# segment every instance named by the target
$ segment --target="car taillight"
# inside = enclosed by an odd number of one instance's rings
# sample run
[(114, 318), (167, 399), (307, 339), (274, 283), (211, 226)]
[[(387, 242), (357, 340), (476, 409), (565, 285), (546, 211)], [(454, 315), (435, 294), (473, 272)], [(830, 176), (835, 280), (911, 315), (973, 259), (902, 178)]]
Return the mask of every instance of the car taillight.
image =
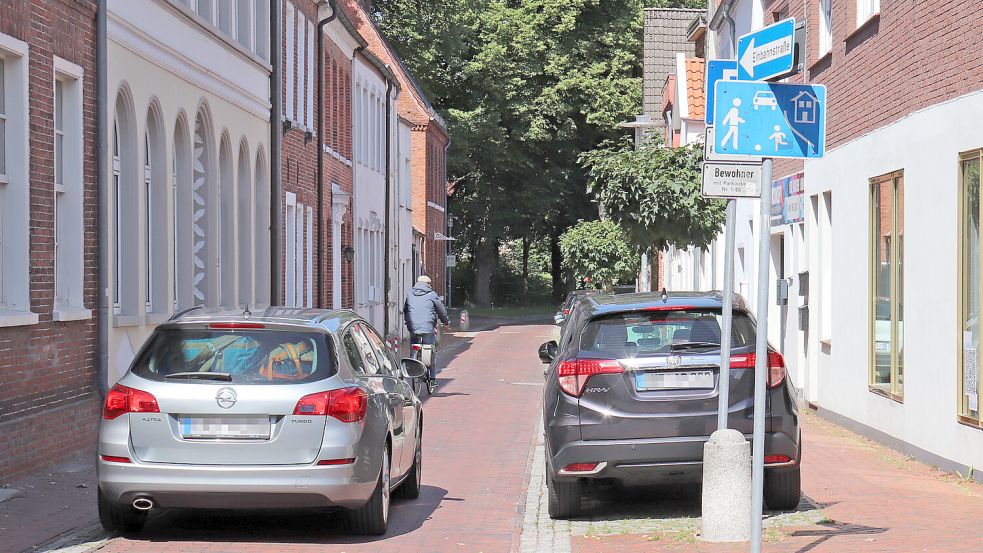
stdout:
[(618, 374), (624, 371), (623, 367), (617, 360), (583, 359), (575, 359), (561, 362), (557, 368), (558, 381), (562, 390), (569, 395), (576, 397), (580, 397), (590, 377), (597, 374)]
[(114, 419), (126, 413), (159, 413), (159, 406), (155, 397), (150, 393), (117, 384), (108, 393), (105, 400), (103, 418), (109, 420)]
[[(783, 356), (779, 353), (775, 351), (768, 351), (768, 369), (766, 382), (769, 388), (775, 388), (781, 384), (786, 377), (786, 368)], [(730, 365), (732, 369), (754, 369), (756, 361), (756, 353), (749, 353), (747, 354), (736, 354), (731, 356), (730, 361)]]
[(764, 458), (764, 464), (784, 464), (789, 463), (793, 460), (791, 458), (785, 455), (766, 455)]
[(352, 464), (355, 462), (356, 458), (344, 458), (342, 459), (333, 459), (321, 460), (316, 463), (320, 466), (332, 466)]
[(364, 418), (367, 408), (367, 394), (361, 388), (350, 387), (323, 392), (319, 392), (302, 397), (298, 402), (293, 413), (295, 415), (331, 416), (343, 422), (357, 422)]
[(123, 463), (131, 463), (130, 459), (126, 457), (112, 456), (104, 455), (100, 455), (101, 460), (106, 462)]
[(422, 350), (422, 344), (412, 344), (411, 347), (411, 349), (415, 351), (419, 351)]
[(267, 328), (261, 323), (249, 323), (242, 322), (238, 323), (212, 323), (208, 325), (208, 329), (231, 330), (263, 329)]

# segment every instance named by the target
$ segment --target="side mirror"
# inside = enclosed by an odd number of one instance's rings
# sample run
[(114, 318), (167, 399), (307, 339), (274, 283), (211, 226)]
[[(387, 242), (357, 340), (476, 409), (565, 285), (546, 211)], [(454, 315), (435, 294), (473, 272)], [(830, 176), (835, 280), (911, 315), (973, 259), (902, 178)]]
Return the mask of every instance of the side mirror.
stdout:
[(401, 367), (404, 377), (412, 379), (423, 378), (427, 373), (427, 368), (423, 363), (415, 359), (409, 358), (403, 358), (401, 361)]
[(557, 341), (550, 341), (542, 344), (538, 351), (540, 360), (545, 364), (551, 363), (556, 357), (558, 353), (558, 346)]

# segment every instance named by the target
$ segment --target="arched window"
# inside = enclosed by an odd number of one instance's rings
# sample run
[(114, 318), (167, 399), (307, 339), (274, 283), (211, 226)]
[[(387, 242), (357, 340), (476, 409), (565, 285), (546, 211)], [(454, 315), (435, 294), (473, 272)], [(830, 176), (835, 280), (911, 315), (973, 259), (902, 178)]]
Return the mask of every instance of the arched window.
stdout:
[(194, 305), (217, 305), (215, 290), (217, 255), (210, 243), (214, 229), (211, 223), (210, 209), (213, 198), (211, 180), (212, 135), (209, 127), (210, 121), (207, 112), (203, 107), (198, 113), (195, 120), (192, 192), (192, 226), (193, 234), (192, 255), (193, 269), (192, 284)]
[(240, 144), (238, 158), (237, 194), (238, 212), (238, 276), (239, 280), (238, 305), (254, 305), (253, 271), (254, 255), (253, 208), (254, 194), (250, 168), (250, 158), (247, 144), (244, 139)]
[(120, 269), (122, 258), (122, 213), (121, 190), (121, 165), (119, 141), (119, 127), (118, 120), (114, 120), (113, 133), (113, 160), (112, 164), (113, 170), (113, 178), (114, 234), (114, 309), (117, 313), (121, 310), (122, 282), (122, 273)]
[(173, 230), (173, 293), (175, 309), (185, 309), (195, 304), (194, 293), (192, 283), (194, 276), (193, 248), (195, 243), (194, 222), (195, 209), (192, 191), (193, 180), (192, 157), (193, 152), (189, 135), (187, 120), (182, 116), (176, 122), (174, 134), (172, 178)]
[(146, 311), (161, 314), (169, 313), (168, 263), (169, 220), (167, 208), (168, 196), (165, 137), (163, 119), (159, 105), (154, 101), (148, 110), (146, 128), (144, 139), (143, 182), (143, 210), (144, 219), (142, 243), (145, 249), (144, 276)]
[(220, 228), (219, 241), (220, 246), (218, 267), (221, 278), (221, 296), (220, 305), (230, 307), (237, 307), (237, 282), (236, 239), (237, 235), (236, 224), (236, 210), (235, 177), (232, 152), (228, 133), (223, 133), (219, 149), (219, 175), (220, 179), (219, 200), (218, 204), (220, 212), (219, 217)]
[(255, 208), (254, 229), (255, 236), (254, 245), (255, 303), (262, 306), (270, 305), (271, 283), (271, 225), (270, 220), (271, 214), (269, 176), (264, 150), (260, 147), (257, 152), (255, 166), (255, 192), (253, 204)]
[(137, 316), (142, 313), (140, 292), (142, 271), (140, 260), (141, 240), (141, 189), (138, 168), (140, 164), (140, 142), (137, 138), (133, 103), (128, 90), (124, 85), (119, 91), (115, 105), (113, 148), (113, 159), (114, 251), (114, 269), (115, 273), (114, 304), (116, 313), (125, 316)]

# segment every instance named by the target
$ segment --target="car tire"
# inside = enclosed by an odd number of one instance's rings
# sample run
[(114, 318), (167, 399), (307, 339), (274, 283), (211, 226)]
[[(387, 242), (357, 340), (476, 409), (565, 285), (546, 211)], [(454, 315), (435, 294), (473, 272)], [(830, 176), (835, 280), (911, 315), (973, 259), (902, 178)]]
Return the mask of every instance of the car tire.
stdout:
[(404, 481), (396, 491), (396, 496), (403, 499), (415, 499), (419, 497), (422, 486), (422, 427), (418, 431), (417, 443), (414, 460), (409, 473)]
[(117, 531), (125, 533), (135, 533), (140, 531), (143, 527), (147, 518), (147, 512), (143, 511), (139, 511), (129, 506), (112, 501), (103, 494), (100, 489), (97, 496), (98, 506), (98, 514), (101, 525), (108, 531)]
[(548, 512), (551, 519), (565, 519), (574, 516), (580, 512), (581, 504), (581, 486), (579, 480), (569, 481), (556, 481), (547, 469), (548, 505)]
[(380, 473), (375, 490), (366, 505), (349, 513), (349, 528), (354, 534), (371, 535), (384, 535), (387, 529), (389, 513), (391, 490), (389, 489), (390, 483), (390, 448), (386, 446), (383, 457)]
[(770, 510), (793, 510), (799, 505), (801, 497), (801, 475), (800, 466), (786, 469), (773, 469), (766, 471), (764, 486), (764, 500)]

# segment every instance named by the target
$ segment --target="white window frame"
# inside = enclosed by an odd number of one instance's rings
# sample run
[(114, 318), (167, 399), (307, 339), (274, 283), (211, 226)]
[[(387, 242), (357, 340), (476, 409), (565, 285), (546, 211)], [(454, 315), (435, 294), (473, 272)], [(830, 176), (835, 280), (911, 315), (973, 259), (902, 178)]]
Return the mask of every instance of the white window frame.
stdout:
[(123, 217), (121, 195), (122, 191), (121, 180), (121, 162), (119, 146), (119, 121), (114, 119), (111, 139), (112, 153), (112, 162), (114, 229), (114, 295), (113, 306), (115, 315), (121, 313), (122, 274), (121, 265), (121, 256), (123, 247), (122, 226)]
[(55, 252), (54, 257), (55, 299), (52, 317), (57, 321), (81, 320), (91, 318), (91, 311), (84, 308), (84, 238), (83, 129), (83, 98), (84, 70), (79, 66), (56, 56), (53, 59), (54, 70), (53, 77), (54, 90), (61, 89), (60, 104), (55, 93), (54, 143), (55, 167), (54, 194), (55, 198), (54, 215)]
[(145, 129), (143, 141), (143, 187), (144, 233), (145, 261), (145, 303), (146, 313), (153, 312), (153, 275), (154, 271), (152, 238), (153, 220), (153, 195), (154, 191), (153, 180), (153, 169), (150, 148), (150, 135)]
[[(233, 20), (236, 31), (236, 39), (238, 43), (246, 49), (255, 53), (255, 23), (253, 19), (255, 16), (254, 0), (237, 0), (234, 5), (234, 15)], [(265, 0), (258, 0), (261, 2)]]
[(880, 0), (857, 0), (857, 19), (856, 23), (858, 28), (880, 13)]
[(312, 22), (308, 22), (307, 29), (307, 88), (305, 97), (306, 113), (306, 125), (309, 130), (314, 131), (314, 115), (313, 111), (314, 97), (314, 81), (315, 73), (314, 66), (315, 40), (315, 30)]
[(307, 282), (306, 301), (305, 306), (309, 308), (314, 307), (314, 265), (313, 261), (314, 235), (314, 216), (312, 207), (307, 207), (306, 245), (306, 277)]
[(820, 57), (824, 56), (832, 50), (832, 9), (831, 11), (832, 0), (819, 0), (819, 53)]
[(303, 306), (304, 293), (305, 289), (305, 259), (304, 228), (305, 208), (304, 204), (298, 202), (296, 206), (295, 240), (296, 250), (294, 257), (295, 263), (294, 273), (296, 281), (295, 286), (295, 296), (293, 299), (293, 306), (298, 307)]
[(290, 307), (295, 307), (296, 291), (296, 277), (295, 273), (297, 264), (296, 259), (296, 212), (297, 208), (296, 195), (287, 191), (285, 201), (284, 236), (285, 234), (284, 277), (285, 281), (284, 294), (284, 305)]
[(294, 99), (295, 87), (295, 51), (296, 41), (294, 7), (292, 3), (287, 2), (286, 19), (286, 35), (285, 39), (286, 45), (286, 57), (285, 61), (286, 73), (285, 81), (288, 85), (285, 87), (286, 95), (285, 110), (284, 117), (291, 122), (295, 119)]
[(302, 121), (302, 82), (303, 60), (304, 50), (300, 47), (303, 44), (306, 28), (304, 24), (305, 18), (300, 10), (296, 10), (296, 21), (295, 25), (296, 33), (294, 40), (295, 59), (291, 62), (294, 64), (294, 77), (292, 83), (292, 88), (296, 99), (292, 116), (292, 120), (300, 126)]

